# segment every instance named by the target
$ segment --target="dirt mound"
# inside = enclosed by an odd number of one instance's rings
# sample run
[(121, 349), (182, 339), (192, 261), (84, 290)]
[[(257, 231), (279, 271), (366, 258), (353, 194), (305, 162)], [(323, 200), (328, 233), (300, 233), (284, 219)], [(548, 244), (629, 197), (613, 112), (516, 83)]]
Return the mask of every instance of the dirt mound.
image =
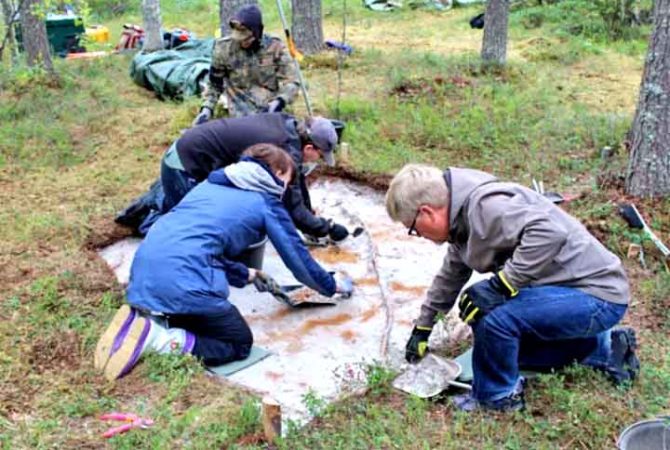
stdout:
[(132, 236), (133, 234), (132, 230), (126, 227), (116, 224), (111, 217), (105, 216), (107, 217), (100, 217), (91, 224), (91, 232), (85, 241), (83, 247), (86, 249), (95, 251), (108, 246), (125, 238)]
[(448, 78), (438, 76), (432, 79), (423, 78), (406, 80), (396, 85), (391, 89), (390, 94), (398, 97), (402, 99), (409, 99), (421, 96), (428, 96), (432, 97), (436, 96), (443, 95), (445, 87), (450, 85), (456, 87), (461, 88), (473, 85), (471, 80), (461, 76), (456, 75)]
[(81, 343), (82, 340), (78, 334), (73, 331), (68, 331), (44, 337), (37, 337), (28, 352), (28, 362), (36, 373), (43, 373), (50, 370), (65, 371), (77, 370), (82, 362)]
[(366, 172), (368, 171), (359, 171), (347, 166), (338, 166), (336, 167), (325, 167), (321, 170), (321, 174), (326, 176), (338, 178), (351, 181), (365, 185), (378, 191), (386, 191), (393, 176), (389, 174)]

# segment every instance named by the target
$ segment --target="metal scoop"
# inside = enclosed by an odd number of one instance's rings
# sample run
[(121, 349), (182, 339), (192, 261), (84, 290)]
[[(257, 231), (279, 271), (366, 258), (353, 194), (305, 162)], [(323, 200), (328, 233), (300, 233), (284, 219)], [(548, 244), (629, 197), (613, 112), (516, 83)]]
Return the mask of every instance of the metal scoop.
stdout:
[(449, 385), (469, 390), (472, 389), (471, 385), (455, 381), (461, 373), (462, 368), (456, 361), (439, 357), (429, 352), (419, 363), (412, 365), (403, 373), (396, 378), (392, 383), (393, 387), (409, 394), (415, 395), (421, 398), (429, 398), (434, 397), (447, 389)]

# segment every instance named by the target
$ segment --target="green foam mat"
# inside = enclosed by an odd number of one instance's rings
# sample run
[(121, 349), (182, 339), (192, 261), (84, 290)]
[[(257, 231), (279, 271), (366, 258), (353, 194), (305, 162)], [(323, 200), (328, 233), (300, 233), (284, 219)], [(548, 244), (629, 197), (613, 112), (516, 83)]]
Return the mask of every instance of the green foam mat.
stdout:
[[(471, 346), (467, 350), (457, 357), (455, 359), (456, 362), (459, 363), (462, 369), (461, 373), (457, 380), (462, 382), (471, 383), (473, 379), (472, 354), (473, 350)], [(533, 371), (523, 370), (519, 372), (526, 378), (531, 378), (536, 377), (539, 373)]]
[(216, 367), (208, 367), (208, 370), (217, 375), (225, 377), (251, 366), (271, 355), (270, 351), (254, 345), (251, 350), (250, 354), (246, 359), (232, 362)]

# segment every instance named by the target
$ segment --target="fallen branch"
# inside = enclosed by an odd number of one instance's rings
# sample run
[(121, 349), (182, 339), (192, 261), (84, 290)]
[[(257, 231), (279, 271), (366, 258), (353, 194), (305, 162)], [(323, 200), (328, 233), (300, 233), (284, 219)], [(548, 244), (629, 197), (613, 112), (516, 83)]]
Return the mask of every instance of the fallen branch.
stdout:
[(386, 322), (380, 346), (380, 354), (382, 358), (386, 359), (388, 351), (388, 347), (393, 324), (393, 308), (389, 301), (389, 295), (386, 289), (385, 283), (383, 282), (377, 262), (379, 257), (379, 253), (372, 235), (369, 230), (368, 224), (358, 216), (350, 215), (353, 217), (360, 223), (369, 239), (371, 250), (371, 264), (375, 277), (378, 281), (378, 286), (382, 300), (382, 303), (386, 313)]

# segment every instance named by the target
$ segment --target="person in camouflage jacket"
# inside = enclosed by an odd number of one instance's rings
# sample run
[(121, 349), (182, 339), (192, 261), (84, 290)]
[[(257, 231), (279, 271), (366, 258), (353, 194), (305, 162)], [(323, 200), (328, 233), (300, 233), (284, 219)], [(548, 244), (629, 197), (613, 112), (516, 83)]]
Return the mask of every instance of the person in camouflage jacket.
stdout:
[(204, 101), (199, 114), (194, 121), (194, 125), (198, 125), (211, 119), (218, 99), (223, 93), (231, 117), (239, 117), (261, 112), (279, 112), (288, 104), (292, 102), (299, 88), (299, 83), (295, 67), (285, 46), (278, 38), (263, 34), (262, 13), (256, 5), (250, 5), (240, 9), (230, 20), (231, 34), (216, 41), (213, 50), (211, 67)]

